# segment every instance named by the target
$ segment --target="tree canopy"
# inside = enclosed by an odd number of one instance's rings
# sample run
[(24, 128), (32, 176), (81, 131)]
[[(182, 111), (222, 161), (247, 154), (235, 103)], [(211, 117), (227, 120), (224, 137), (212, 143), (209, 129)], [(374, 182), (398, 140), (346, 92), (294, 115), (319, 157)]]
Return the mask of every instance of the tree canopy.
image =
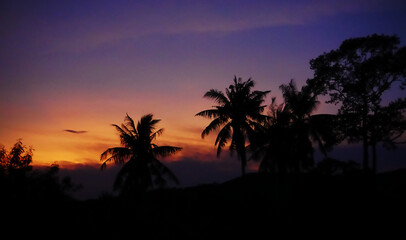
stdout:
[(271, 91), (251, 91), (256, 84), (251, 78), (243, 82), (241, 78), (234, 77), (234, 82), (226, 89), (225, 94), (221, 91), (214, 89), (208, 90), (203, 97), (213, 100), (218, 104), (215, 108), (202, 111), (195, 115), (213, 119), (209, 125), (204, 129), (201, 135), (203, 138), (210, 133), (220, 129), (215, 142), (217, 146), (217, 156), (219, 156), (222, 150), (226, 145), (231, 138), (230, 149), (231, 152), (236, 151), (241, 162), (241, 167), (242, 175), (245, 175), (245, 168), (247, 164), (246, 149), (246, 140), (253, 141), (255, 137), (255, 129), (268, 118), (262, 113), (266, 105), (262, 105), (266, 96)]
[(394, 83), (398, 82), (402, 89), (406, 84), (406, 60), (405, 47), (399, 47), (400, 42), (398, 36), (377, 35), (375, 34), (370, 36), (348, 39), (343, 42), (338, 49), (325, 53), (310, 61), (311, 70), (314, 70), (314, 77), (306, 82), (316, 95), (322, 94), (331, 96), (327, 103), (339, 104), (339, 110), (338, 114), (345, 120), (346, 134), (353, 141), (362, 141), (363, 145), (363, 166), (364, 170), (369, 170), (369, 149), (371, 132), (375, 130), (370, 115), (376, 115), (381, 108), (382, 96), (385, 92), (391, 88)]
[(120, 190), (121, 195), (133, 196), (155, 187), (162, 187), (166, 185), (167, 179), (179, 184), (177, 177), (163, 164), (158, 159), (158, 157), (164, 157), (172, 155), (181, 150), (179, 147), (167, 146), (159, 146), (152, 142), (163, 133), (163, 128), (156, 130), (156, 125), (161, 121), (158, 119), (154, 119), (152, 114), (143, 115), (137, 124), (129, 115), (126, 115), (124, 123), (119, 126), (115, 124), (111, 125), (118, 131), (120, 137), (121, 147), (117, 147), (109, 148), (101, 154), (100, 159), (102, 162), (101, 169), (106, 168), (107, 163), (112, 161), (116, 164), (123, 165), (116, 177), (114, 185), (114, 190)]

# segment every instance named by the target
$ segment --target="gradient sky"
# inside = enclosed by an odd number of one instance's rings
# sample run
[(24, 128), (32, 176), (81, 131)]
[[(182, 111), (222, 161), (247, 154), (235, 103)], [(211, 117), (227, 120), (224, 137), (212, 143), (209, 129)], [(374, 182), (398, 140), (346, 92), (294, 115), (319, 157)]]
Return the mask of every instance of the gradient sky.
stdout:
[[(119, 144), (118, 137), (110, 123), (121, 124), (126, 113), (136, 119), (149, 112), (162, 120), (159, 126), (165, 128), (165, 134), (159, 139), (159, 143), (183, 147), (183, 151), (171, 160), (186, 161), (190, 159), (205, 161), (216, 160), (213, 136), (202, 140), (199, 135), (209, 121), (205, 119), (194, 117), (197, 112), (211, 107), (213, 103), (201, 97), (210, 87), (223, 90), (231, 83), (234, 75), (247, 79), (251, 77), (257, 82), (256, 89), (272, 91), (271, 96), (280, 96), (279, 86), (294, 78), (300, 87), (313, 74), (309, 67), (309, 60), (338, 47), (344, 39), (372, 34), (397, 34), (404, 46), (406, 41), (406, 5), (404, 1), (378, 1), (370, 0), (328, 1), (324, 0), (304, 1), (207, 1), (37, 1), (0, 1), (0, 143), (9, 148), (21, 137), (26, 145), (34, 146), (34, 164), (45, 166), (57, 161), (62, 167), (81, 165), (98, 165), (100, 153), (105, 149)], [(331, 106), (321, 105), (318, 112), (335, 112)], [(405, 96), (399, 90), (393, 90), (388, 96)], [(63, 130), (87, 131), (83, 133), (75, 133)]]

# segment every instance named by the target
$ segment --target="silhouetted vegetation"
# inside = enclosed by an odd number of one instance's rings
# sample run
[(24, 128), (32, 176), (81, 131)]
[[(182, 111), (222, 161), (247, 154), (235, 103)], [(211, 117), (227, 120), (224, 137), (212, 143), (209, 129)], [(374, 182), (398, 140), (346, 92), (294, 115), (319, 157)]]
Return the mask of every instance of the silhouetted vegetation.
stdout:
[(389, 103), (388, 105), (383, 107), (379, 106), (374, 110), (374, 114), (368, 116), (368, 120), (370, 125), (369, 138), (369, 143), (371, 147), (372, 151), (372, 169), (375, 174), (377, 170), (377, 150), (376, 148), (377, 144), (381, 142), (386, 149), (395, 150), (398, 144), (406, 144), (406, 140), (401, 140), (401, 138), (406, 129), (406, 120), (405, 116), (406, 110), (406, 98), (398, 99)]
[(9, 152), (8, 153), (4, 146), (1, 146), (0, 151), (0, 168), (3, 173), (9, 173), (7, 172), (18, 170), (23, 172), (31, 170), (33, 168), (30, 165), (32, 161), (33, 150), (32, 146), (27, 149), (27, 147), (23, 145), (22, 140), (23, 139), (18, 139), (14, 146), (13, 146)]
[(313, 170), (313, 172), (323, 175), (331, 176), (344, 175), (354, 174), (359, 172), (360, 168), (359, 169), (359, 164), (351, 160), (349, 161), (342, 161), (328, 157), (317, 163), (316, 167)]
[(100, 160), (104, 161), (100, 168), (105, 169), (107, 163), (112, 161), (123, 166), (117, 175), (114, 185), (114, 190), (120, 190), (120, 194), (127, 197), (134, 196), (154, 187), (161, 187), (165, 186), (167, 182), (166, 178), (178, 184), (176, 176), (163, 164), (156, 157), (163, 157), (171, 155), (181, 150), (179, 147), (167, 146), (158, 146), (152, 142), (163, 133), (163, 129), (156, 130), (156, 124), (161, 120), (153, 118), (153, 114), (149, 114), (142, 117), (137, 124), (134, 121), (128, 114), (125, 118), (125, 122), (120, 126), (113, 124), (120, 135), (120, 140), (122, 147), (118, 147), (110, 148), (101, 154)]
[[(334, 176), (317, 174), (284, 175), (251, 173), (242, 178), (237, 178), (221, 184), (214, 184), (178, 189), (165, 189), (149, 191), (137, 199), (137, 203), (120, 198), (111, 197), (79, 202), (58, 202), (58, 204), (31, 207), (28, 211), (20, 212), (21, 206), (12, 212), (20, 215), (3, 216), (12, 221), (3, 226), (8, 230), (21, 229), (14, 224), (23, 219), (29, 223), (25, 229), (32, 229), (29, 233), (42, 236), (54, 231), (65, 236), (116, 237), (128, 237), (130, 233), (139, 236), (147, 236), (152, 239), (164, 238), (189, 239), (210, 239), (214, 236), (224, 238), (263, 238), (282, 234), (290, 236), (325, 236), (326, 232), (336, 235), (352, 235), (360, 233), (364, 236), (387, 230), (403, 235), (404, 226), (401, 220), (406, 212), (405, 201), (406, 173), (404, 169), (393, 172), (378, 174), (375, 180), (360, 174), (351, 174)], [(365, 231), (361, 226), (367, 226), (375, 231)], [(366, 200), (366, 205), (356, 204)], [(274, 193), (279, 186), (278, 197)], [(44, 227), (49, 230), (42, 232)], [(283, 180), (277, 183), (277, 178)]]
[(241, 167), (242, 175), (244, 175), (247, 163), (246, 148), (246, 141), (254, 141), (256, 129), (268, 118), (262, 113), (266, 105), (262, 105), (266, 96), (271, 91), (250, 91), (255, 85), (253, 80), (249, 79), (245, 82), (240, 78), (234, 77), (234, 84), (230, 85), (226, 90), (226, 95), (221, 91), (213, 89), (209, 90), (203, 97), (216, 101), (219, 105), (212, 109), (201, 111), (195, 115), (214, 119), (203, 131), (201, 135), (203, 138), (211, 132), (220, 129), (214, 145), (218, 145), (217, 156), (219, 156), (222, 150), (226, 145), (231, 138), (230, 148), (230, 152), (236, 151), (241, 162)]
[(36, 170), (34, 170), (31, 164), (33, 156), (33, 147), (28, 148), (23, 144), (21, 139), (18, 139), (15, 145), (8, 152), (3, 145), (0, 149), (0, 187), (2, 195), (1, 201), (8, 203), (26, 201), (44, 201), (68, 199), (69, 197), (67, 193), (76, 191), (80, 189), (80, 185), (73, 184), (69, 177), (65, 177), (60, 181), (58, 176), (59, 166), (54, 164), (49, 167)]
[(259, 168), (259, 172), (288, 173), (297, 173), (310, 170), (314, 167), (314, 157), (313, 142), (318, 143), (321, 152), (327, 157), (327, 153), (335, 145), (342, 141), (342, 137), (339, 130), (335, 128), (336, 116), (325, 114), (310, 115), (318, 106), (317, 95), (316, 97), (306, 85), (299, 92), (293, 80), (288, 84), (279, 86), (283, 93), (284, 103), (278, 105), (273, 97), (269, 110), (269, 120), (258, 128), (256, 139), (250, 147), (253, 153), (252, 158), (261, 161)]
[[(328, 103), (341, 104), (338, 114), (342, 121), (343, 130), (351, 142), (357, 142), (362, 141), (363, 149), (363, 167), (364, 171), (370, 170), (369, 153), (369, 147), (373, 148), (374, 164), (374, 172), (376, 164), (376, 145), (378, 141), (391, 141), (404, 131), (404, 120), (397, 118), (387, 121), (379, 121), (381, 113), (401, 116), (406, 107), (400, 103), (405, 100), (400, 100), (390, 103), (391, 107), (387, 108), (381, 106), (382, 95), (395, 83), (399, 81), (402, 88), (406, 85), (405, 71), (406, 67), (406, 47), (399, 48), (399, 38), (395, 36), (378, 35), (374, 34), (370, 36), (345, 40), (338, 49), (326, 53), (310, 61), (311, 68), (314, 72), (314, 78), (307, 80), (309, 86), (316, 95), (321, 94), (330, 96)], [(386, 136), (382, 136), (379, 129), (385, 129)]]
[[(377, 144), (382, 143), (387, 149), (394, 149), (399, 144), (404, 143), (406, 98), (397, 99), (382, 106), (382, 95), (397, 81), (402, 88), (406, 87), (406, 47), (399, 48), (399, 39), (395, 36), (373, 35), (344, 41), (338, 49), (322, 55), (310, 62), (315, 76), (299, 89), (293, 80), (280, 86), (284, 101), (279, 105), (274, 97), (271, 101), (268, 115), (263, 115), (265, 98), (270, 91), (253, 91), (254, 81), (234, 77), (234, 81), (224, 92), (214, 89), (207, 91), (204, 97), (215, 101), (218, 105), (195, 114), (212, 120), (202, 133), (202, 138), (213, 132), (219, 131), (215, 142), (218, 157), (225, 146), (229, 143), (230, 152), (236, 152), (241, 163), (242, 177), (219, 184), (204, 185), (186, 188), (164, 188), (169, 181), (179, 183), (176, 175), (157, 158), (174, 155), (182, 148), (170, 146), (159, 146), (153, 142), (163, 133), (163, 129), (156, 129), (160, 119), (154, 119), (152, 114), (142, 116), (137, 123), (127, 114), (121, 126), (113, 124), (119, 135), (121, 146), (106, 149), (100, 157), (102, 171), (110, 162), (122, 166), (115, 179), (114, 190), (120, 191), (119, 197), (106, 193), (96, 200), (75, 201), (68, 196), (66, 192), (79, 190), (80, 186), (73, 184), (68, 177), (58, 180), (58, 164), (42, 170), (32, 170), (33, 148), (24, 146), (21, 139), (8, 151), (0, 146), (0, 180), (2, 215), (7, 224), (1, 224), (5, 229), (22, 230), (22, 220), (30, 223), (31, 230), (46, 226), (56, 231), (66, 231), (70, 234), (89, 234), (93, 237), (110, 235), (118, 236), (139, 236), (151, 238), (186, 238), (190, 239), (235, 238), (269, 238), (276, 234), (288, 234), (295, 231), (305, 234), (310, 231), (352, 232), (357, 229), (359, 224), (368, 224), (368, 228), (378, 229), (388, 223), (394, 229), (406, 213), (406, 169), (401, 169), (390, 172), (374, 174), (363, 174), (370, 169), (369, 149), (372, 153), (372, 170), (376, 172)], [(362, 170), (357, 162), (336, 160), (329, 155), (331, 150), (345, 140), (363, 143), (363, 155)], [(339, 104), (340, 108), (337, 114), (314, 114), (319, 104), (318, 96), (329, 94), (328, 103)], [(247, 161), (252, 159), (260, 161), (258, 173), (246, 174)], [(324, 158), (316, 163), (314, 154), (316, 144)], [(33, 207), (33, 200), (43, 203)], [(84, 131), (64, 130), (74, 133), (83, 133)]]

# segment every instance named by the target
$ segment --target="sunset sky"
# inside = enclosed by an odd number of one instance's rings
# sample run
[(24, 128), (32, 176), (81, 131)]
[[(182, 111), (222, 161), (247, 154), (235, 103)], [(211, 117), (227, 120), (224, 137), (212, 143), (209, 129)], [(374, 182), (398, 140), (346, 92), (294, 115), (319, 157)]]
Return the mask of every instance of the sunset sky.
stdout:
[[(406, 44), (406, 1), (380, 1), (370, 0), (328, 1), (324, 0), (304, 1), (256, 1), (250, 0), (208, 1), (0, 1), (0, 143), (9, 148), (21, 137), (26, 145), (34, 146), (34, 165), (48, 165), (56, 161), (63, 167), (73, 167), (77, 165), (99, 165), (100, 153), (109, 147), (117, 146), (120, 141), (111, 123), (122, 124), (126, 112), (135, 119), (152, 112), (156, 118), (162, 119), (159, 126), (166, 129), (158, 143), (184, 147), (183, 151), (170, 160), (185, 161), (191, 159), (202, 161), (222, 161), (215, 158), (214, 135), (202, 140), (199, 135), (209, 121), (193, 116), (198, 112), (215, 104), (201, 97), (210, 88), (223, 90), (231, 83), (234, 75), (245, 79), (252, 77), (257, 84), (255, 89), (272, 91), (270, 96), (280, 96), (279, 86), (294, 78), (300, 87), (312, 74), (309, 65), (309, 60), (338, 47), (344, 39), (372, 34), (397, 34), (401, 40), (401, 46)], [(335, 112), (334, 107), (322, 104), (318, 112)], [(393, 90), (388, 96), (394, 97), (405, 96), (398, 90)], [(75, 133), (63, 130), (87, 131), (82, 133)]]

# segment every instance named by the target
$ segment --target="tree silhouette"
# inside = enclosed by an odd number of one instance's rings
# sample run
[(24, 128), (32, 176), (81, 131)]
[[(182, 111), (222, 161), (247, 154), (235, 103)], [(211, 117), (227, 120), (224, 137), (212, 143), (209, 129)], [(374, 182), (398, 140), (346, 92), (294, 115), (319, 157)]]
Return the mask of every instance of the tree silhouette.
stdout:
[(389, 103), (388, 106), (383, 107), (379, 107), (374, 110), (373, 114), (369, 115), (370, 129), (368, 137), (370, 142), (369, 143), (371, 147), (372, 151), (372, 170), (375, 174), (377, 170), (377, 154), (376, 145), (380, 142), (382, 142), (384, 147), (388, 149), (395, 149), (398, 144), (406, 143), (406, 142), (399, 141), (406, 129), (406, 120), (405, 116), (406, 110), (406, 98), (398, 99)]
[(33, 154), (33, 147), (27, 147), (22, 143), (22, 139), (18, 139), (12, 148), (8, 152), (2, 145), (0, 148), (0, 187), (1, 191), (4, 196), (1, 200), (6, 201), (18, 201), (37, 200), (48, 200), (46, 201), (65, 198), (67, 197), (66, 193), (69, 191), (74, 192), (80, 189), (81, 185), (73, 184), (70, 178), (66, 176), (60, 182), (58, 176), (59, 166), (55, 164), (48, 168), (39, 170), (33, 170), (32, 164)]
[(22, 140), (20, 137), (11, 149), (9, 153), (8, 154), (4, 146), (1, 146), (0, 151), (0, 168), (7, 171), (17, 170), (21, 170), (25, 171), (27, 170), (31, 170), (32, 167), (30, 165), (32, 161), (33, 152), (33, 148), (31, 147), (27, 148), (22, 142)]
[(28, 148), (22, 143), (22, 139), (20, 137), (8, 153), (4, 146), (1, 146), (0, 151), (0, 187), (3, 195), (6, 200), (13, 200), (22, 198), (27, 196), (28, 177), (28, 173), (32, 170), (32, 166), (30, 165), (32, 161), (32, 147)]
[(245, 175), (245, 168), (247, 163), (246, 150), (246, 140), (253, 141), (255, 130), (261, 123), (265, 121), (267, 117), (261, 114), (267, 105), (262, 105), (266, 96), (271, 91), (254, 91), (250, 90), (256, 85), (251, 78), (246, 81), (242, 81), (242, 79), (234, 77), (234, 83), (227, 88), (225, 94), (221, 91), (212, 89), (205, 93), (204, 97), (214, 100), (219, 105), (212, 109), (204, 110), (195, 115), (208, 118), (213, 120), (203, 131), (201, 135), (203, 138), (211, 132), (221, 129), (214, 144), (218, 146), (217, 151), (217, 156), (219, 156), (222, 150), (226, 145), (231, 138), (230, 149), (231, 152), (236, 151), (241, 162), (241, 167), (242, 175)]
[(112, 161), (116, 164), (123, 164), (123, 166), (117, 175), (114, 185), (114, 190), (120, 190), (121, 195), (132, 196), (135, 194), (145, 192), (148, 188), (163, 187), (167, 182), (166, 178), (178, 184), (178, 180), (174, 174), (156, 158), (172, 155), (181, 150), (179, 147), (167, 146), (159, 146), (152, 142), (163, 133), (163, 129), (156, 130), (156, 126), (160, 119), (153, 119), (153, 114), (144, 115), (136, 125), (133, 119), (127, 114), (121, 127), (113, 123), (113, 125), (119, 133), (122, 147), (118, 147), (110, 148), (101, 154), (100, 160), (103, 161), (101, 168), (103, 170), (108, 162)]
[(372, 115), (381, 107), (381, 102), (382, 94), (389, 89), (396, 82), (400, 82), (402, 87), (406, 86), (406, 47), (398, 48), (399, 42), (399, 38), (395, 36), (377, 35), (375, 34), (370, 36), (345, 40), (338, 49), (326, 53), (310, 61), (311, 69), (314, 69), (314, 77), (306, 82), (318, 94), (329, 94), (330, 98), (329, 103), (340, 104), (339, 116), (346, 121), (347, 130), (352, 131), (346, 131), (350, 140), (355, 142), (362, 141), (363, 147), (363, 168), (365, 171), (369, 169), (369, 153), (368, 149), (371, 142), (369, 137), (370, 133), (373, 129), (373, 124), (370, 120)]
[(260, 161), (259, 170), (261, 172), (283, 173), (290, 172), (292, 168), (292, 163), (295, 159), (294, 152), (295, 147), (292, 143), (294, 136), (292, 129), (290, 127), (291, 116), (287, 108), (285, 108), (285, 104), (276, 104), (276, 98), (274, 97), (269, 108), (270, 109), (269, 113), (270, 117), (268, 121), (266, 121), (261, 129), (257, 129), (257, 139), (254, 144), (250, 144), (249, 148), (253, 153), (251, 156), (252, 159)]
[(263, 172), (278, 172), (282, 173), (291, 172), (299, 172), (311, 169), (314, 164), (314, 157), (313, 142), (317, 142), (322, 153), (327, 157), (327, 153), (334, 145), (339, 143), (342, 139), (337, 129), (334, 128), (334, 122), (337, 118), (333, 115), (324, 114), (310, 115), (318, 106), (317, 96), (306, 86), (302, 87), (301, 91), (299, 92), (293, 79), (287, 84), (280, 85), (285, 103), (277, 105), (274, 97), (270, 106), (270, 118), (263, 126), (258, 133), (258, 140), (250, 147), (253, 151), (252, 159), (261, 160), (259, 170)]
[(9, 152), (1, 145), (0, 152), (0, 175), (1, 181), (4, 186), (5, 191), (10, 193), (15, 196), (20, 196), (25, 195), (26, 191), (27, 182), (28, 174), (32, 169), (31, 165), (33, 153), (33, 148), (31, 147), (27, 148), (22, 142), (22, 140), (20, 137), (14, 145)]

